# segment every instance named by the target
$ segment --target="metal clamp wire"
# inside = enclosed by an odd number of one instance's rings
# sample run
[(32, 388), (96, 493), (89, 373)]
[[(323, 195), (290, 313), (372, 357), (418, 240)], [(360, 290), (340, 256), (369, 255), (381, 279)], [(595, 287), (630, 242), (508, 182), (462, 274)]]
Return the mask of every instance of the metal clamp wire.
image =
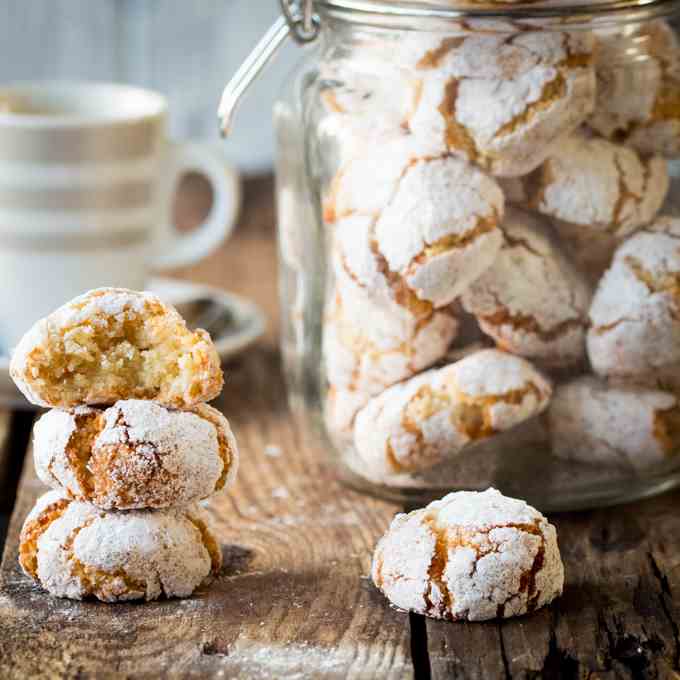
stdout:
[(314, 13), (313, 0), (280, 0), (280, 4), (283, 14), (287, 21), (291, 29), (291, 34), (294, 40), (301, 44), (309, 43), (315, 40), (318, 36), (320, 29), (320, 18)]

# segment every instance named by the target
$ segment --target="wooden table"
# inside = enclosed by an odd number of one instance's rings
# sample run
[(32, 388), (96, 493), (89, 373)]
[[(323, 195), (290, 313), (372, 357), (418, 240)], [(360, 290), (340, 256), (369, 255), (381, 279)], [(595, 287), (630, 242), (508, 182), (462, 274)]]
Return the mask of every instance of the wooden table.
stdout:
[(358, 495), (335, 482), (321, 452), (307, 448), (288, 413), (277, 348), (277, 304), (271, 180), (257, 180), (247, 185), (245, 213), (235, 239), (209, 260), (182, 275), (253, 297), (265, 310), (271, 322), (268, 334), (254, 349), (227, 367), (227, 385), (219, 405), (228, 416), (239, 438), (243, 464), (233, 492), (211, 503), (225, 557), (225, 568), (216, 582), (190, 599), (138, 605), (76, 603), (49, 598), (22, 576), (17, 564), (17, 540), (22, 521), (42, 489), (34, 477), (30, 455), (26, 457), (20, 482), (15, 478), (29, 440), (31, 416), (0, 413), (0, 513), (14, 506), (0, 574), (0, 678), (76, 677), (375, 678), (680, 678), (680, 520), (676, 515), (680, 492), (627, 507), (555, 517), (566, 567), (567, 583), (563, 599), (532, 616), (500, 623), (466, 624), (439, 623), (393, 610), (372, 586), (368, 576), (372, 548), (399, 507)]

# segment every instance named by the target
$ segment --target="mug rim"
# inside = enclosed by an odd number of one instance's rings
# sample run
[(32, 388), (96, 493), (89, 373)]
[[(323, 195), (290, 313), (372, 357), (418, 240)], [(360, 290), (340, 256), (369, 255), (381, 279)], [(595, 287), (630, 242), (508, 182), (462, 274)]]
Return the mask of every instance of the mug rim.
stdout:
[[(53, 98), (62, 97), (74, 102), (73, 111), (45, 114), (41, 113), (0, 111), (0, 127), (12, 126), (26, 128), (73, 128), (135, 123), (164, 117), (169, 109), (166, 97), (157, 91), (133, 85), (116, 82), (77, 80), (20, 80), (0, 84), (0, 100), (14, 96)], [(139, 102), (135, 110), (119, 105), (119, 110), (106, 111), (103, 107), (101, 111), (79, 110), (78, 104), (94, 95), (110, 97), (113, 102), (117, 97), (130, 96), (138, 98)]]

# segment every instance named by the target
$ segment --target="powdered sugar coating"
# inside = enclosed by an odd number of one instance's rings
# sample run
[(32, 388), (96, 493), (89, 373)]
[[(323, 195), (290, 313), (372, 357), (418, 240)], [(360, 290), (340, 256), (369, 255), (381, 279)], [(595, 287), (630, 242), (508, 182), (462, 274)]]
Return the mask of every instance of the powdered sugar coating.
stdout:
[(631, 471), (644, 471), (667, 460), (680, 451), (680, 405), (676, 396), (671, 393), (632, 385), (611, 385), (593, 376), (584, 376), (557, 388), (547, 414), (552, 441), (552, 452), (558, 457), (579, 462), (603, 464)]
[[(328, 224), (355, 214), (366, 216), (377, 217), (393, 196), (403, 175), (412, 164), (419, 160), (427, 160), (441, 157), (446, 151), (442, 143), (432, 139), (420, 138), (406, 133), (387, 138), (379, 147), (379, 153), (372, 149), (367, 153), (364, 135), (358, 136), (358, 143), (351, 147), (357, 149), (357, 154), (344, 163), (331, 183), (328, 193), (324, 200), (324, 218)], [(355, 132), (351, 129), (350, 140)], [(347, 156), (346, 150), (342, 155)]]
[(430, 302), (437, 308), (450, 303), (494, 261), (503, 239), (497, 225), (503, 216), (504, 199), (499, 187), (491, 178), (456, 158), (444, 158), (430, 161), (417, 161), (406, 170), (395, 193), (376, 221), (374, 232), (375, 246), (384, 257), (391, 272), (397, 272), (419, 299)]
[(63, 489), (69, 497), (89, 502), (103, 509), (117, 509), (160, 508), (185, 505), (206, 498), (231, 483), (235, 477), (238, 463), (238, 449), (227, 420), (216, 410), (206, 405), (200, 405), (192, 412), (173, 411), (151, 401), (131, 400), (119, 402), (105, 410), (82, 407), (73, 412), (54, 410), (47, 413), (37, 423), (34, 430), (34, 460), (38, 477), (49, 486)]
[[(176, 310), (151, 293), (103, 287), (81, 295), (38, 322), (26, 333), (13, 353), (10, 368), (11, 377), (30, 402), (40, 406), (69, 408), (85, 404), (110, 404), (120, 399), (137, 397), (154, 398), (173, 407), (189, 407), (216, 397), (222, 389), (223, 378), (218, 354), (208, 334), (200, 329), (191, 333)], [(172, 376), (160, 373), (171, 362), (178, 373)], [(147, 374), (152, 386), (141, 385), (141, 373)], [(139, 376), (138, 384), (129, 384), (136, 371)], [(144, 339), (143, 344), (135, 334)]]
[(564, 574), (555, 528), (538, 512), (523, 501), (505, 497), (493, 488), (483, 492), (455, 492), (419, 510), (396, 516), (387, 532), (377, 545), (373, 558), (372, 577), (375, 584), (396, 607), (440, 619), (478, 621), (515, 616), (531, 612), (548, 604), (563, 592)]
[(497, 225), (503, 215), (504, 203), (502, 193), (494, 181), (472, 167), (455, 158), (414, 161), (404, 172), (378, 217), (356, 215), (339, 221), (335, 226), (339, 256), (345, 270), (364, 287), (370, 297), (380, 304), (399, 304), (412, 309), (429, 305), (442, 308), (453, 300), (492, 263), (501, 245), (502, 237)]
[[(374, 218), (358, 215), (343, 219), (335, 225), (332, 258), (333, 269), (338, 287), (345, 302), (345, 307), (350, 318), (357, 323), (362, 323), (373, 315), (372, 329), (391, 335), (395, 323), (413, 324), (419, 319), (432, 315), (432, 305), (422, 301), (396, 277), (390, 275), (386, 262), (374, 242)], [(403, 334), (398, 331), (397, 338)]]
[(669, 180), (666, 162), (660, 157), (642, 158), (632, 149), (583, 134), (577, 134), (562, 138), (553, 149), (549, 158), (524, 184), (529, 196), (528, 205), (542, 213), (570, 224), (577, 225), (623, 237), (652, 221), (662, 206), (669, 188)]
[(379, 40), (369, 44), (356, 45), (353, 54), (347, 58), (342, 58), (335, 54), (326, 55), (319, 65), (320, 90), (320, 100), (325, 113), (344, 115), (355, 120), (377, 120), (378, 124), (396, 128), (401, 128), (414, 104), (414, 85), (404, 77), (401, 65), (391, 60)]
[(462, 294), (463, 309), (476, 316), (482, 330), (493, 338), (502, 349), (538, 361), (541, 365), (554, 367), (576, 364), (585, 357), (585, 338), (591, 294), (590, 288), (585, 279), (562, 254), (559, 247), (551, 238), (549, 227), (544, 220), (520, 210), (509, 209), (502, 226), (505, 243), (493, 265)]
[(324, 363), (329, 389), (325, 407), (326, 421), (332, 431), (345, 431), (351, 428), (356, 412), (372, 397), (391, 385), (415, 374), (431, 365), (444, 355), (457, 332), (458, 324), (449, 311), (431, 311), (429, 315), (418, 318), (396, 304), (391, 307), (375, 305), (366, 295), (363, 288), (343, 271), (338, 263), (334, 293), (331, 297), (324, 322), (323, 349)]
[(595, 294), (590, 312), (591, 327), (588, 334), (587, 344), (590, 361), (595, 371), (603, 376), (642, 376), (680, 362), (680, 314), (680, 219), (660, 217), (653, 225), (630, 238), (616, 251), (611, 268), (606, 272)]
[[(221, 565), (221, 557), (214, 539), (207, 528), (207, 515), (197, 506), (181, 510), (153, 511), (134, 511), (123, 513), (107, 513), (89, 504), (68, 500), (57, 490), (44, 495), (29, 515), (22, 531), (22, 556), (32, 555), (36, 568), (35, 574), (27, 570), (28, 560), (21, 563), (25, 571), (53, 595), (79, 600), (92, 596), (107, 602), (135, 600), (153, 600), (161, 597), (188, 597), (211, 572), (215, 573)], [(34, 534), (36, 525), (50, 508), (58, 503), (62, 504), (60, 512), (46, 517), (38, 533)]]
[(481, 30), (486, 27), (483, 23), (475, 33), (469, 30), (455, 34), (414, 32), (403, 37), (398, 43), (399, 56), (402, 65), (420, 75), (428, 74), (466, 78), (480, 78), (494, 80), (513, 80), (530, 72), (535, 68), (555, 66), (579, 55), (590, 56), (594, 47), (594, 37), (586, 32), (519, 31), (517, 26), (510, 23), (492, 32)]
[(431, 370), (391, 387), (370, 401), (357, 415), (354, 430), (354, 444), (363, 466), (361, 472), (366, 478), (383, 483), (394, 483), (403, 477), (421, 472), (446, 459), (455, 457), (468, 446), (511, 428), (542, 412), (547, 406), (552, 390), (550, 383), (524, 359), (496, 350), (481, 350), (445, 368)]
[(512, 35), (478, 35), (440, 39), (439, 46), (426, 52), (417, 63), (415, 73), (422, 78), (415, 112), (409, 121), (409, 127), (417, 135), (443, 140), (449, 151), (477, 163), (495, 175), (508, 177), (524, 175), (539, 165), (547, 157), (552, 143), (581, 124), (594, 107), (595, 74), (592, 64), (593, 41), (589, 34), (529, 32)]

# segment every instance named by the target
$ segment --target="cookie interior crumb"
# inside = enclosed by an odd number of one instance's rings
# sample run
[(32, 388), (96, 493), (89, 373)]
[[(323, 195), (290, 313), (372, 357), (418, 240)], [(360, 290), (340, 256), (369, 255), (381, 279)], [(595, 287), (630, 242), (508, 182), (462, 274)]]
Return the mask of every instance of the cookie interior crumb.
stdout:
[(93, 410), (85, 413), (79, 413), (75, 415), (76, 426), (68, 441), (65, 452), (80, 486), (89, 494), (94, 494), (96, 485), (96, 478), (89, 466), (95, 441), (104, 426), (104, 418), (102, 413)]
[(168, 323), (162, 306), (149, 305), (149, 316), (145, 319), (135, 315), (109, 316), (101, 323), (84, 322), (60, 330), (58, 335), (52, 335), (48, 345), (34, 349), (30, 356), (31, 378), (47, 401), (54, 404), (101, 403), (133, 398), (154, 399), (169, 404), (181, 403), (187, 398), (199, 399), (202, 386), (195, 376), (205, 370), (204, 336)]
[(215, 492), (222, 490), (225, 486), (231, 473), (235, 455), (223, 426), (221, 414), (214, 412), (212, 408), (205, 405), (200, 405), (194, 412), (194, 413), (214, 426), (218, 442), (218, 452), (223, 464), (223, 470), (220, 477), (215, 486)]

